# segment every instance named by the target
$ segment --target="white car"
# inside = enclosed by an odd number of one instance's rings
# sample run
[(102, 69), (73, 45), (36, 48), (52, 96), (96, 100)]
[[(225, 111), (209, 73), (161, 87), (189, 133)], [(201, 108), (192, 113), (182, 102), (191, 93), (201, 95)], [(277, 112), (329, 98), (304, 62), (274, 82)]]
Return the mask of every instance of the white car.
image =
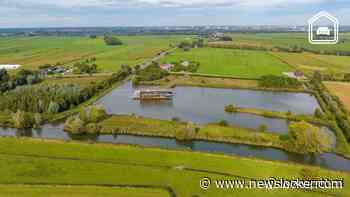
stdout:
[(331, 34), (331, 30), (327, 27), (319, 27), (317, 30), (316, 34), (318, 35), (316, 36), (330, 36)]

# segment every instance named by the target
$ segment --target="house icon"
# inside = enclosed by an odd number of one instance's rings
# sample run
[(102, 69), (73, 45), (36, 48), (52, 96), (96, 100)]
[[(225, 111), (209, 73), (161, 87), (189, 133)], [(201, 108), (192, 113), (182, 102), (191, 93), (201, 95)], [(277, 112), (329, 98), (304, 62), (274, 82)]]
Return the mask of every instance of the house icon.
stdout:
[[(337, 44), (339, 39), (339, 22), (337, 18), (333, 16), (329, 13), (325, 11), (322, 11), (317, 14), (308, 20), (309, 30), (309, 42), (312, 44)], [(317, 26), (316, 23), (322, 20), (326, 20), (325, 21), (329, 22), (330, 25), (324, 26)]]

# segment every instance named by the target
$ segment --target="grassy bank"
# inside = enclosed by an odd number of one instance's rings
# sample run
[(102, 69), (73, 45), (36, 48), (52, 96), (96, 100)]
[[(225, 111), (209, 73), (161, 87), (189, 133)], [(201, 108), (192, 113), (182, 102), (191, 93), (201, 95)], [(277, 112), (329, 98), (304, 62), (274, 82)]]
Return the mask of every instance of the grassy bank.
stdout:
[(271, 118), (286, 119), (290, 121), (305, 121), (313, 124), (325, 126), (329, 126), (330, 125), (327, 120), (316, 118), (315, 116), (309, 115), (296, 115), (289, 113), (273, 111), (261, 109), (253, 108), (249, 108), (235, 107), (235, 112), (228, 112), (231, 113), (244, 113), (256, 115)]
[(129, 187), (114, 187), (82, 186), (66, 185), (68, 186), (50, 185), (0, 185), (0, 192), (2, 197), (38, 197), (42, 196), (58, 197), (64, 196), (85, 197), (107, 196), (130, 197), (166, 197), (171, 195), (168, 192), (168, 191), (160, 189), (135, 188)]
[[(177, 138), (177, 135), (188, 132), (188, 124), (177, 121), (160, 120), (135, 116), (121, 115), (113, 115), (100, 123), (102, 128), (100, 133), (109, 134), (127, 134), (145, 136), (152, 136), (172, 138)], [(193, 136), (189, 140), (193, 139), (211, 141), (231, 143), (238, 143), (256, 145), (284, 149), (286, 145), (286, 142), (280, 139), (280, 135), (267, 132), (258, 132), (251, 129), (235, 127), (236, 126), (221, 126), (217, 124), (208, 124), (206, 125), (196, 125), (192, 126), (197, 130)]]
[(303, 87), (297, 88), (266, 88), (259, 86), (258, 80), (233, 78), (214, 76), (216, 77), (201, 76), (182, 74), (173, 74), (163, 79), (149, 82), (141, 82), (142, 85), (150, 85), (161, 86), (167, 88), (172, 88), (178, 86), (183, 86), (204, 87), (215, 88), (238, 89), (242, 89), (259, 90), (263, 91), (290, 92), (308, 92)]
[[(137, 185), (160, 186), (172, 188), (177, 196), (185, 197), (200, 196), (255, 196), (259, 195), (268, 196), (318, 196), (331, 195), (346, 196), (350, 195), (350, 187), (346, 184), (350, 177), (348, 173), (329, 171), (315, 167), (247, 158), (210, 154), (133, 147), (99, 144), (93, 145), (70, 142), (8, 138), (0, 138), (0, 147), (1, 153), (0, 184), (37, 184), (54, 185), (67, 184), (74, 185), (78, 184), (85, 185)], [(256, 179), (265, 179), (271, 177), (279, 177), (288, 179), (305, 178), (319, 178), (324, 177), (338, 179), (343, 178), (345, 182), (345, 188), (341, 190), (325, 190), (319, 191), (295, 190), (275, 190), (239, 189), (231, 190), (217, 189), (213, 187), (206, 191), (200, 189), (199, 182), (204, 177), (209, 177), (213, 179), (243, 179), (247, 180)]]

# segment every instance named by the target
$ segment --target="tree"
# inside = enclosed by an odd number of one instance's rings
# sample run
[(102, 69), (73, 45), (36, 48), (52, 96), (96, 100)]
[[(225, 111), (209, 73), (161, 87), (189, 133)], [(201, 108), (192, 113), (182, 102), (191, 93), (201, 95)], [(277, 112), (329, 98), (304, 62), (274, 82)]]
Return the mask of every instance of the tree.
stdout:
[(107, 34), (104, 38), (104, 40), (106, 44), (107, 45), (114, 46), (121, 45), (123, 44), (121, 40), (119, 38), (111, 36), (107, 36)]
[(317, 118), (321, 119), (323, 116), (322, 112), (318, 107), (315, 111), (314, 116)]
[(105, 108), (102, 106), (92, 106), (90, 110), (89, 118), (89, 122), (92, 123), (97, 123), (102, 120), (106, 118), (107, 117), (107, 113)]
[(330, 145), (331, 143), (329, 139), (329, 136), (318, 128), (304, 121), (300, 121), (302, 122), (291, 123), (289, 127), (289, 131), (290, 141), (292, 149), (301, 153), (306, 153), (317, 154), (322, 153), (330, 149)]
[(50, 113), (54, 114), (59, 112), (60, 111), (60, 107), (58, 103), (54, 102), (51, 101), (50, 103), (47, 111)]
[(267, 132), (268, 128), (269, 127), (265, 124), (261, 124), (263, 125), (260, 125), (258, 130), (261, 132)]
[(64, 130), (67, 131), (68, 131), (74, 134), (81, 134), (85, 132), (85, 125), (84, 121), (80, 120), (80, 118), (78, 117), (72, 117), (68, 118), (65, 124)]
[(8, 74), (6, 69), (0, 69), (0, 83), (4, 83), (9, 81), (10, 79), (10, 78), (9, 74)]
[(33, 125), (32, 116), (31, 118), (30, 114), (23, 111), (18, 110), (17, 112), (12, 114), (12, 118), (15, 128), (22, 129), (27, 128), (31, 128)]
[(225, 107), (225, 112), (230, 113), (236, 113), (238, 111), (238, 107), (234, 105), (229, 105)]

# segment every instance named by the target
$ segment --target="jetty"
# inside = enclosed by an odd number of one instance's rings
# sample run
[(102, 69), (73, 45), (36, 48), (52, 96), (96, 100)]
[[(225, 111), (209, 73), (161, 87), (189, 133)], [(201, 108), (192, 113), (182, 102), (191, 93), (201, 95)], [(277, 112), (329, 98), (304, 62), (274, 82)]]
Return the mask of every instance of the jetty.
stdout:
[(141, 90), (135, 90), (133, 98), (136, 100), (171, 100), (175, 94), (173, 90), (167, 89), (145, 89)]

